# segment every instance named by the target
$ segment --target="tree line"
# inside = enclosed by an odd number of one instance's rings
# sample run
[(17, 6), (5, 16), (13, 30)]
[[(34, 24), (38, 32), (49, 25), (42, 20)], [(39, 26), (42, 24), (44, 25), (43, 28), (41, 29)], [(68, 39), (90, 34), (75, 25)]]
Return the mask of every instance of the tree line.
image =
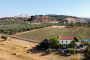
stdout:
[(52, 26), (53, 24), (48, 23), (42, 24), (30, 24), (26, 23), (24, 24), (15, 24), (17, 25), (13, 24), (5, 25), (0, 25), (0, 31), (6, 33), (10, 34), (14, 34), (18, 32), (21, 32), (31, 30), (41, 28)]

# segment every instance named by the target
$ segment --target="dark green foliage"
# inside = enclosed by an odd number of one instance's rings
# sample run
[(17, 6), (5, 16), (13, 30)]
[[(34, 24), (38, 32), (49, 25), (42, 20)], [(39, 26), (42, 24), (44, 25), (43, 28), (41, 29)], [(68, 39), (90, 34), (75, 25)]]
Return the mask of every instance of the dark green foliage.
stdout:
[(41, 49), (45, 49), (45, 50), (49, 48), (50, 47), (54, 48), (58, 48), (59, 46), (57, 41), (59, 40), (56, 36), (55, 38), (48, 40), (49, 39), (45, 39), (41, 42), (40, 43), (37, 47), (37, 48)]
[(73, 27), (76, 25), (73, 23), (71, 23), (70, 26)]
[(90, 43), (88, 42), (84, 42), (84, 45), (89, 47), (90, 49)]
[(77, 37), (74, 37), (74, 39), (77, 43), (78, 42), (81, 40)]
[(85, 53), (86, 53), (86, 57), (89, 58), (90, 58), (90, 49), (88, 48), (86, 48)]
[(80, 44), (80, 47), (83, 47), (84, 45), (85, 44)]
[(74, 40), (70, 43), (70, 47), (75, 48), (77, 45), (75, 40)]
[(71, 54), (74, 54), (74, 49), (72, 48), (68, 48), (68, 52)]
[(78, 53), (78, 51), (73, 49), (74, 48), (68, 48), (68, 53), (73, 54)]
[(51, 48), (48, 49), (44, 52), (48, 53), (46, 54), (53, 53), (53, 49), (49, 49)]
[(2, 35), (1, 39), (2, 38), (6, 40), (9, 38), (5, 35)]
[(58, 44), (54, 47), (57, 49), (61, 48), (61, 46), (62, 45)]
[(48, 39), (44, 39), (40, 44), (39, 47), (46, 50), (47, 49), (49, 48), (49, 44), (50, 44)]
[(13, 25), (18, 24), (24, 24), (31, 23), (29, 21), (19, 20), (0, 20), (0, 25), (7, 25), (12, 24), (10, 25), (15, 24)]
[(57, 43), (59, 39), (56, 37), (55, 38), (48, 40), (50, 41), (50, 45), (53, 47), (57, 47), (55, 46), (59, 43)]
[(78, 53), (77, 49), (76, 51), (75, 49), (75, 53)]
[(24, 23), (22, 24), (18, 24), (14, 25), (16, 24), (8, 25), (0, 25), (0, 31), (5, 33), (14, 34), (18, 32), (21, 32), (31, 30), (41, 28), (51, 26), (54, 24), (48, 24), (50, 23), (44, 24), (32, 24)]

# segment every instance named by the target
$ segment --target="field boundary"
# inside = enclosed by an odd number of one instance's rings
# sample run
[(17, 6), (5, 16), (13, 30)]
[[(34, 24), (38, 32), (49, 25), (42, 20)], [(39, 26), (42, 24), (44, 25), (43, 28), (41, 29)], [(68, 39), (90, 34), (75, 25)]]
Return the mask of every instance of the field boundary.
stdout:
[(22, 38), (15, 36), (9, 36), (9, 37), (17, 39), (26, 41), (36, 43), (40, 43), (40, 41), (29, 40), (27, 39)]
[(65, 28), (65, 26), (48, 26), (50, 27), (46, 27), (37, 29), (26, 31), (14, 34), (14, 35), (18, 35), (29, 32), (35, 31), (46, 28)]

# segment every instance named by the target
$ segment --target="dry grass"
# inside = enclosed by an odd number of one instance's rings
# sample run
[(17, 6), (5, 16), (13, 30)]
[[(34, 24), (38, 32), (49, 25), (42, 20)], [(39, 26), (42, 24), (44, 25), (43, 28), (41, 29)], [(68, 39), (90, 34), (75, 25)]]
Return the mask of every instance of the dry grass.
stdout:
[[(65, 57), (67, 56), (61, 56), (63, 55), (52, 53), (54, 54), (45, 55), (45, 53), (36, 49), (33, 48), (36, 46), (36, 43), (29, 42), (17, 39), (12, 38), (12, 40), (10, 37), (10, 41), (8, 40), (0, 42), (0, 54), (0, 59), (3, 60), (46, 60), (50, 59), (57, 60), (61, 60), (70, 59), (68, 60), (72, 59), (70, 58), (73, 57), (77, 58), (78, 56), (78, 54), (76, 55), (77, 54), (70, 56)], [(1, 44), (5, 44), (3, 45), (1, 45)], [(0, 38), (0, 40), (1, 40), (1, 39)], [(28, 48), (25, 48), (26, 47)], [(30, 53), (27, 53), (28, 52)]]

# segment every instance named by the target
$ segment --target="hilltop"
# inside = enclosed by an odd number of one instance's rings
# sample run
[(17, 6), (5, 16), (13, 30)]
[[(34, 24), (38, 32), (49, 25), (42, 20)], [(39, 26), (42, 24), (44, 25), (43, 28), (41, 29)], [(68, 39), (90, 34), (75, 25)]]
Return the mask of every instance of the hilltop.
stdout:
[(38, 23), (42, 22), (43, 23), (51, 23), (52, 21), (52, 24), (54, 20), (54, 23), (61, 22), (66, 22), (71, 23), (72, 22), (76, 23), (77, 22), (86, 23), (87, 21), (83, 19), (77, 18), (79, 17), (72, 16), (60, 15), (34, 15), (36, 16), (31, 16), (31, 18), (27, 20), (29, 21)]
[(29, 21), (36, 22), (37, 23), (41, 23), (39, 22), (43, 23), (54, 22), (52, 21), (56, 22), (58, 21), (54, 18), (49, 17), (49, 16), (37, 15), (35, 16), (31, 16), (31, 18), (27, 20)]

